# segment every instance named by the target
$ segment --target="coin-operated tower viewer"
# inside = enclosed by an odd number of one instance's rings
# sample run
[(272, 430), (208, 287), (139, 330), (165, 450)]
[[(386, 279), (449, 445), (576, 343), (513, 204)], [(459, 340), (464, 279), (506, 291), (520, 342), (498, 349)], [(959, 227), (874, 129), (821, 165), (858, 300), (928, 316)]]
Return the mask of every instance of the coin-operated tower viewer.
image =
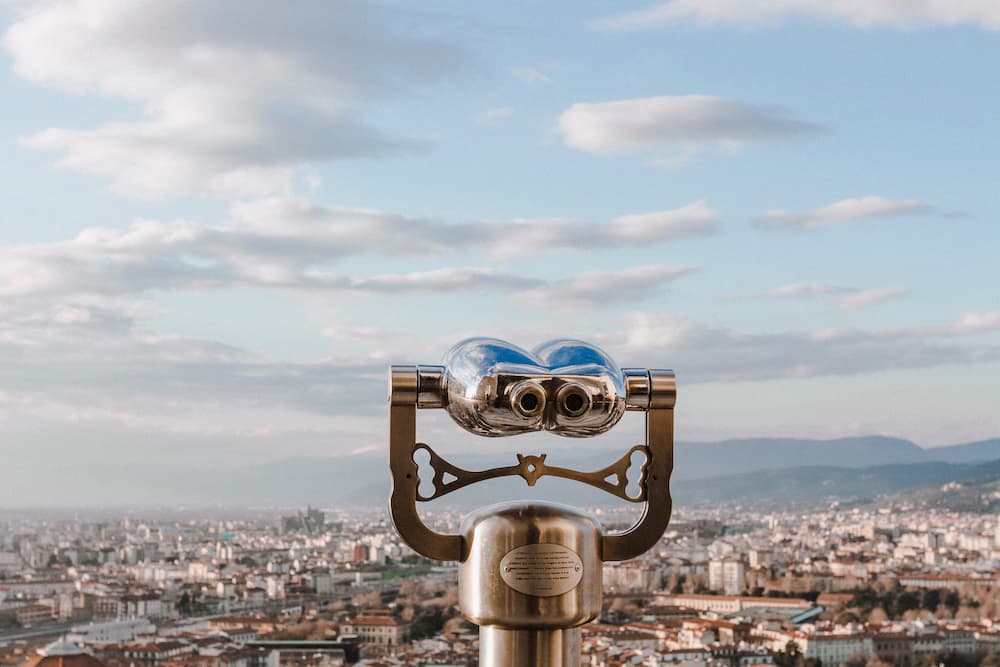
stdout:
[[(671, 508), (669, 482), (673, 460), (673, 411), (677, 388), (672, 371), (619, 367), (604, 351), (578, 340), (553, 340), (530, 352), (496, 339), (476, 338), (458, 343), (440, 365), (391, 366), (390, 373), (390, 466), (392, 481), (390, 508), (393, 523), (404, 541), (420, 554), (436, 560), (459, 562), (459, 601), (463, 616), (480, 626), (480, 667), (580, 666), (581, 626), (599, 616), (602, 600), (602, 562), (634, 559), (656, 544), (668, 524)], [(518, 454), (515, 465), (479, 471), (465, 470), (449, 463), (416, 437), (416, 409), (445, 409), (463, 429), (478, 436), (497, 437), (540, 431), (571, 437), (589, 437), (609, 431), (628, 410), (646, 412), (645, 443), (634, 446), (615, 462), (603, 469), (587, 472), (549, 465), (545, 455)], [(477, 509), (464, 519), (459, 534), (442, 534), (427, 527), (417, 513), (417, 502), (427, 502), (474, 483), (502, 476), (520, 476), (532, 487), (541, 476), (563, 477), (594, 486), (625, 500), (644, 505), (641, 516), (632, 528), (617, 534), (606, 533), (595, 518), (572, 507), (554, 503), (517, 501)], [(417, 454), (432, 467), (433, 493), (421, 493)]]

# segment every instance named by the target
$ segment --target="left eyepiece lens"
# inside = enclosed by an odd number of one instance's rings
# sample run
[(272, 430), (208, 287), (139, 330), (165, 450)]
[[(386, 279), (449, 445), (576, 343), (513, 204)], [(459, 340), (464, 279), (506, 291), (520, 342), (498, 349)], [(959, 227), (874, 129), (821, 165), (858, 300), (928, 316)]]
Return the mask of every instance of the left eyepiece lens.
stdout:
[(524, 418), (533, 418), (538, 416), (544, 411), (545, 405), (545, 397), (544, 390), (540, 386), (533, 382), (520, 382), (512, 390), (510, 394), (511, 406), (515, 413)]

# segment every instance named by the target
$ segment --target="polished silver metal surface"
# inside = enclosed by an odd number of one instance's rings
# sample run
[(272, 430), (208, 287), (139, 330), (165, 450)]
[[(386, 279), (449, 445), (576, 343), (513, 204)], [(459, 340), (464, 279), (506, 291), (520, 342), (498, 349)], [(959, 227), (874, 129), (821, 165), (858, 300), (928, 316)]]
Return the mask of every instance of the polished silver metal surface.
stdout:
[[(464, 616), (481, 625), (481, 665), (488, 667), (535, 665), (579, 665), (581, 625), (596, 617), (601, 607), (601, 562), (635, 558), (653, 546), (663, 534), (671, 514), (669, 481), (673, 466), (673, 417), (677, 385), (671, 370), (619, 368), (606, 353), (584, 342), (562, 339), (543, 344), (531, 352), (492, 338), (475, 338), (454, 346), (442, 365), (394, 366), (390, 369), (390, 469), (392, 477), (391, 518), (401, 536), (416, 552), (433, 559), (459, 561), (459, 601)], [(517, 454), (517, 464), (481, 470), (464, 470), (443, 459), (428, 444), (416, 441), (417, 409), (445, 409), (461, 427), (473, 434), (496, 437), (542, 430), (565, 436), (586, 437), (606, 432), (628, 411), (646, 412), (646, 440), (603, 469), (585, 472), (550, 464), (546, 454)], [(506, 503), (478, 510), (464, 520), (460, 534), (440, 534), (422, 523), (416, 502), (429, 501), (479, 481), (518, 474), (532, 487), (540, 477), (555, 476), (589, 484), (632, 502), (643, 503), (642, 517), (623, 533), (605, 534), (595, 519), (571, 507), (541, 502)], [(419, 450), (428, 456), (433, 493), (420, 494), (420, 471), (414, 457)], [(628, 493), (627, 479), (638, 480), (639, 492)]]
[(587, 437), (606, 432), (620, 419), (625, 410), (625, 386), (623, 372), (608, 355), (599, 349), (581, 341), (562, 339), (544, 343), (530, 352), (500, 340), (489, 338), (472, 338), (458, 344), (446, 355), (445, 408), (456, 422), (468, 431), (485, 436), (503, 436), (542, 430), (565, 436)]

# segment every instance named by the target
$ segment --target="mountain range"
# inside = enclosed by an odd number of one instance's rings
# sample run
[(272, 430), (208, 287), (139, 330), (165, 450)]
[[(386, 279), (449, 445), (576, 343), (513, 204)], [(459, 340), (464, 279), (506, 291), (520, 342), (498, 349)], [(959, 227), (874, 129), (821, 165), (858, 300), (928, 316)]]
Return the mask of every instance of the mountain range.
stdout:
[[(879, 436), (826, 440), (756, 438), (676, 445), (672, 489), (676, 503), (756, 502), (771, 501), (778, 503), (809, 502), (831, 497), (844, 498), (868, 497), (952, 481), (1000, 477), (1000, 439), (926, 449), (906, 440)], [(387, 501), (388, 473), (385, 455), (367, 454), (341, 457), (285, 459), (264, 464), (246, 464), (215, 468), (178, 464), (131, 464), (52, 467), (42, 473), (24, 474), (9, 468), (0, 473), (0, 507), (49, 506), (294, 506), (307, 504), (380, 505)], [(589, 505), (619, 502), (594, 488), (560, 479), (542, 478), (532, 490), (519, 478), (504, 478), (468, 487), (437, 502), (462, 506), (478, 505), (500, 499), (527, 497)], [(581, 449), (554, 451), (547, 462), (587, 470), (602, 468), (618, 458), (625, 450)], [(480, 469), (514, 462), (501, 454), (465, 454), (453, 457), (453, 462), (468, 469)]]

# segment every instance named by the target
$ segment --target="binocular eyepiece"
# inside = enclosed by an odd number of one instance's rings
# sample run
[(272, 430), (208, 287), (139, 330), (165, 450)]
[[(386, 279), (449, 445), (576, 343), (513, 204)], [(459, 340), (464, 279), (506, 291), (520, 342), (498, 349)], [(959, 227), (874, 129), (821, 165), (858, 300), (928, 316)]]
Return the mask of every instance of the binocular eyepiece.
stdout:
[[(519, 416), (527, 420), (537, 418), (544, 414), (547, 406), (547, 394), (543, 385), (536, 379), (520, 381), (510, 390), (510, 399), (511, 409)], [(566, 381), (557, 390), (554, 399), (556, 414), (565, 419), (573, 419), (583, 416), (591, 407), (592, 403), (590, 395), (585, 387), (578, 382)]]
[(417, 406), (421, 408), (443, 408), (466, 430), (479, 435), (497, 437), (543, 430), (568, 437), (588, 437), (605, 432), (618, 422), (626, 410), (647, 410), (650, 406), (650, 379), (648, 369), (622, 369), (603, 351), (583, 341), (561, 339), (544, 343), (531, 352), (497, 339), (473, 338), (459, 343), (448, 354), (441, 366), (417, 366)]

